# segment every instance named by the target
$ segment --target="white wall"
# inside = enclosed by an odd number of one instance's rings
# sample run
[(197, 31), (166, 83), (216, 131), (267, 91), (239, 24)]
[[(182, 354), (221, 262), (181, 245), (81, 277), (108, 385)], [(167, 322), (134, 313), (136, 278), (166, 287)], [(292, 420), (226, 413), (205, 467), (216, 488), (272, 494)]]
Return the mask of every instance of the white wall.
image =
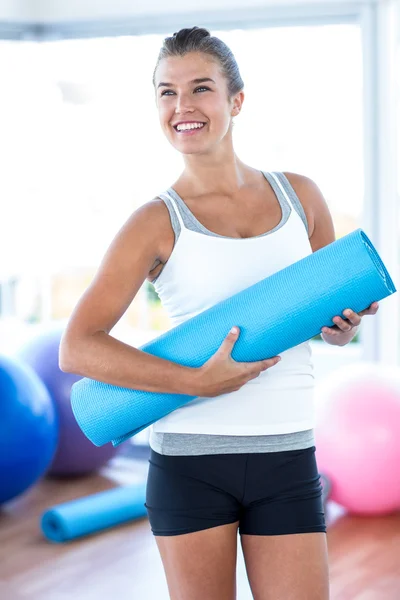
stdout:
[(36, 21), (39, 13), (40, 4), (46, 1), (44, 0), (0, 0), (0, 22), (3, 21), (16, 22), (27, 21), (31, 22)]
[(236, 8), (241, 9), (247, 9), (261, 7), (302, 7), (306, 6), (311, 8), (317, 5), (330, 5), (335, 10), (339, 10), (341, 5), (359, 5), (365, 3), (361, 0), (335, 0), (328, 2), (321, 0), (201, 0), (169, 0), (168, 4), (161, 0), (116, 0), (32, 0), (37, 3), (39, 20), (45, 23), (57, 21), (82, 20), (128, 17), (163, 14), (169, 15), (179, 13), (186, 14), (192, 12), (220, 11), (224, 10), (231, 11)]
[(288, 12), (302, 16), (312, 15), (315, 10), (332, 14), (351, 12), (352, 8), (370, 3), (384, 4), (386, 0), (219, 0), (187, 0), (169, 0), (168, 4), (161, 0), (105, 0), (0, 0), (0, 21), (19, 22), (23, 21), (44, 23), (86, 20), (116, 19), (123, 17), (148, 16), (182, 14), (228, 11), (231, 17), (233, 8), (242, 11), (246, 9), (268, 8), (272, 11)]

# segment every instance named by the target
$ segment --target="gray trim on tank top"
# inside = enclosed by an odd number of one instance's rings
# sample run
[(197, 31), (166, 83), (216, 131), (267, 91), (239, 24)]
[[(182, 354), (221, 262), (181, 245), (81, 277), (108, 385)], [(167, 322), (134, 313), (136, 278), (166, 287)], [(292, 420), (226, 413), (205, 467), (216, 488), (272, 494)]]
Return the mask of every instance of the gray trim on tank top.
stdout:
[[(169, 188), (167, 191), (177, 203), (181, 217), (186, 227), (191, 230), (211, 236), (232, 239), (228, 237), (212, 232), (201, 224), (173, 188)], [(272, 187), (279, 202), (282, 213), (282, 217), (281, 222), (275, 227), (266, 233), (256, 236), (252, 236), (256, 238), (268, 236), (282, 227), (286, 222), (290, 214), (291, 209), (284, 195), (271, 174), (267, 172), (262, 172)], [(290, 199), (294, 207), (302, 220), (309, 236), (309, 231), (307, 219), (302, 205), (296, 193), (285, 175), (279, 171), (275, 173)], [(174, 248), (181, 232), (181, 226), (171, 202), (166, 195), (163, 199), (169, 211), (172, 227), (175, 235)], [(154, 284), (157, 280), (161, 273), (150, 283)]]
[[(269, 435), (243, 436), (196, 434), (161, 432), (152, 432), (150, 438), (150, 445), (153, 450), (161, 454), (178, 456), (185, 455), (194, 455), (273, 452), (304, 449), (315, 445), (314, 429), (286, 434)], [(176, 202), (185, 226), (189, 229), (207, 235), (219, 237), (227, 237), (210, 231), (199, 222), (179, 195), (170, 187), (168, 192)], [(271, 185), (281, 206), (282, 216), (280, 223), (270, 231), (255, 237), (264, 237), (278, 230), (287, 222), (291, 209), (284, 195), (273, 177), (267, 172), (262, 172)], [(297, 212), (301, 218), (309, 236), (308, 222), (302, 204), (290, 183), (284, 174), (280, 172), (275, 173)], [(175, 235), (174, 248), (181, 231), (181, 226), (171, 202), (168, 197), (164, 195), (163, 199), (169, 211), (171, 222)], [(151, 282), (154, 284), (159, 275)]]

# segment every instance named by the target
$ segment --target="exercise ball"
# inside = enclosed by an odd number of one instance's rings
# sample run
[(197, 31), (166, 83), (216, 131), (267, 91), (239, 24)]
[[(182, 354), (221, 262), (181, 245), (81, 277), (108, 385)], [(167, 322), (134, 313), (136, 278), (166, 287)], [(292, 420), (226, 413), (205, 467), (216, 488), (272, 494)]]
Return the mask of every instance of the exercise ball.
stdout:
[(82, 432), (77, 423), (72, 411), (70, 400), (70, 391), (73, 384), (82, 378), (76, 374), (62, 372), (59, 366), (59, 347), (62, 334), (62, 329), (51, 329), (39, 333), (25, 343), (17, 352), (18, 356), (31, 366), (44, 383), (57, 409), (60, 427), (59, 441), (55, 456), (48, 472), (49, 475), (58, 476), (71, 476), (87, 474), (96, 470), (114, 456), (118, 449), (109, 444), (99, 447), (94, 446)]
[(350, 513), (360, 515), (384, 515), (400, 509), (400, 368), (372, 363), (356, 363), (342, 367), (328, 375), (316, 386), (315, 395), (316, 420), (315, 425), (316, 457), (319, 470), (329, 478), (331, 483), (330, 498), (345, 508)]
[(32, 369), (15, 358), (0, 356), (0, 504), (12, 499), (26, 490), (42, 476), (51, 463), (56, 449), (58, 433), (58, 423), (55, 408), (46, 387)]

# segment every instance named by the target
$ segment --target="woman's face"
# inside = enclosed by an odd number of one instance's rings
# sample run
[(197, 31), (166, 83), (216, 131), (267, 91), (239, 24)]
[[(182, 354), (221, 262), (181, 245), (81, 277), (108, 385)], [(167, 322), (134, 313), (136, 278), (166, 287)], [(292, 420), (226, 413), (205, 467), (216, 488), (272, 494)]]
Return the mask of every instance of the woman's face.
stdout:
[(204, 153), (213, 149), (231, 130), (232, 117), (238, 114), (243, 100), (243, 92), (238, 93), (230, 102), (228, 97), (227, 80), (221, 72), (219, 64), (208, 55), (197, 52), (193, 52), (181, 57), (171, 57), (160, 60), (155, 77), (156, 99), (161, 127), (169, 142), (179, 151), (184, 154)]

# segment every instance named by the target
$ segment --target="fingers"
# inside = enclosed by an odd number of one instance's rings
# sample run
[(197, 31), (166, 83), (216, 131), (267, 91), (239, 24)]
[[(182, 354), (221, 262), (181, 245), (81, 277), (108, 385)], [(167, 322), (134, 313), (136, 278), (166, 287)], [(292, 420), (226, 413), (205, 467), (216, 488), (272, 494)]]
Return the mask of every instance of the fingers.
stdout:
[(267, 359), (263, 361), (260, 361), (260, 366), (262, 370), (266, 370), (266, 369), (271, 367), (275, 365), (282, 360), (280, 356), (277, 356), (270, 359)]
[(338, 328), (343, 331), (349, 331), (355, 326), (359, 325), (361, 322), (361, 318), (358, 314), (351, 311), (350, 312), (344, 311), (344, 313), (348, 321), (343, 320), (341, 317), (333, 317), (333, 321)]
[[(254, 379), (258, 377), (261, 373), (277, 364), (281, 359), (280, 355), (272, 358), (257, 362), (252, 364), (251, 374), (249, 374), (249, 379)], [(244, 363), (247, 364), (249, 363)]]
[(364, 310), (359, 313), (360, 316), (369, 315), (373, 315), (377, 313), (379, 308), (379, 303), (377, 302), (373, 302), (368, 308)]
[(354, 327), (359, 326), (361, 323), (362, 317), (366, 315), (372, 315), (376, 314), (379, 308), (378, 302), (373, 302), (368, 308), (358, 313), (357, 313), (351, 309), (345, 309), (343, 312), (344, 317), (336, 316), (332, 319), (334, 323), (334, 327), (323, 327), (321, 331), (323, 333), (327, 333), (331, 334), (338, 333), (341, 331), (346, 332), (350, 331)]
[(368, 308), (358, 313), (350, 309), (345, 309), (342, 314), (347, 318), (345, 320), (339, 316), (335, 316), (332, 320), (339, 329), (343, 331), (350, 331), (354, 327), (360, 325), (363, 316), (368, 315), (373, 315), (377, 313), (379, 306), (378, 302), (373, 302)]
[(244, 363), (250, 370), (252, 375), (257, 376), (260, 372), (264, 371), (269, 368), (270, 368), (280, 362), (281, 358), (280, 356), (275, 356), (273, 358), (255, 362), (256, 363)]
[(238, 338), (239, 332), (239, 328), (235, 326), (230, 331), (223, 341), (221, 345), (219, 350), (223, 355), (227, 355), (231, 353), (234, 345), (236, 342)]

